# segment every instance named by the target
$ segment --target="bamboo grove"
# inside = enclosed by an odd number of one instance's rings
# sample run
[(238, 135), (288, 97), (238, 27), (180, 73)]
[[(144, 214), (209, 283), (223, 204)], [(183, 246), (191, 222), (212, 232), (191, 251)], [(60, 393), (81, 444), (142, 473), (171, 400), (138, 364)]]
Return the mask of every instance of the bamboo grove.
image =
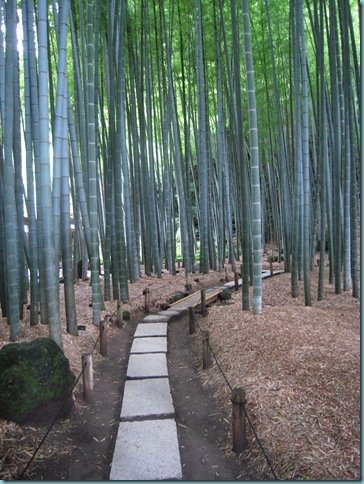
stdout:
[[(0, 298), (2, 313), (9, 322), (11, 340), (17, 340), (26, 304), (30, 304), (30, 325), (48, 324), (50, 336), (62, 347), (60, 317), (60, 274), (64, 282), (67, 331), (77, 336), (74, 283), (91, 271), (93, 323), (99, 324), (104, 300), (128, 301), (128, 285), (144, 274), (161, 276), (163, 267), (174, 275), (177, 260), (182, 260), (186, 272), (221, 270), (227, 261), (234, 267), (242, 262), (242, 308), (258, 314), (262, 311), (262, 250), (267, 242), (273, 242), (284, 259), (285, 270), (291, 273), (291, 293), (296, 298), (302, 279), (306, 305), (324, 297), (324, 266), (329, 263), (329, 280), (337, 293), (349, 289), (358, 298), (359, 162), (359, 121), (358, 4), (347, 0), (157, 0), (100, 1), (96, 0), (0, 0)], [(315, 251), (320, 251), (318, 294), (312, 294), (310, 279)]]

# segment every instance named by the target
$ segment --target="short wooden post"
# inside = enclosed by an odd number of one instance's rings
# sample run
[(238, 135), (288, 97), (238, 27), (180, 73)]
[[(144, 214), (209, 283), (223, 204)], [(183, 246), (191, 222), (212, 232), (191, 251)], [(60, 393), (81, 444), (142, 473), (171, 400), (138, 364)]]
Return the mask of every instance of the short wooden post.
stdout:
[(196, 332), (195, 321), (195, 313), (193, 308), (191, 307), (189, 307), (189, 333), (190, 335)]
[(235, 290), (236, 291), (238, 291), (239, 287), (239, 275), (237, 271), (235, 271), (234, 274)]
[(118, 300), (117, 303), (116, 319), (115, 322), (116, 326), (120, 328), (123, 326), (122, 309), (122, 304), (120, 300)]
[(201, 289), (201, 313), (204, 317), (207, 313), (206, 302), (206, 296), (205, 289)]
[(273, 262), (271, 258), (270, 261), (270, 276), (273, 276)]
[(209, 331), (207, 330), (203, 330), (202, 333), (202, 353), (203, 365), (203, 369), (207, 369), (211, 364), (211, 353), (209, 343)]
[(101, 322), (100, 323), (100, 354), (105, 357), (109, 356), (108, 355), (108, 345), (106, 329), (106, 320), (105, 320)]
[(150, 308), (149, 306), (150, 302), (149, 297), (150, 292), (149, 288), (145, 288), (143, 291), (143, 295), (145, 296), (145, 312), (148, 313), (149, 313)]
[(92, 353), (82, 354), (82, 364), (83, 374), (82, 372), (83, 380), (83, 397), (86, 402), (91, 403), (93, 400), (93, 393), (94, 383), (93, 372)]
[(246, 420), (244, 408), (246, 401), (246, 397), (245, 390), (241, 388), (235, 388), (232, 392), (232, 396), (231, 400), (233, 405), (232, 408), (232, 423), (233, 445), (233, 451), (237, 453), (241, 453), (247, 447), (246, 430)]
[(226, 265), (225, 268), (225, 281), (228, 282), (229, 281), (228, 276), (228, 269)]

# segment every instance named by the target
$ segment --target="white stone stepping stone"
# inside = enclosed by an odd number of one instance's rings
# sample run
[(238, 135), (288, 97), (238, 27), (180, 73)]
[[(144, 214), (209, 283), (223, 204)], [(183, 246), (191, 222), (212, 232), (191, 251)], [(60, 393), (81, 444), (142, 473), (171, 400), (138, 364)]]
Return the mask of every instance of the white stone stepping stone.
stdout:
[(168, 323), (165, 322), (161, 323), (139, 323), (136, 330), (134, 334), (134, 338), (142, 337), (165, 336), (167, 335), (167, 324)]
[(166, 310), (164, 310), (159, 312), (158, 315), (165, 316), (169, 318), (169, 320), (173, 318), (176, 318), (180, 316), (180, 312), (176, 310), (170, 309)]
[[(227, 288), (234, 288), (235, 286), (235, 281), (230, 281), (226, 283), (223, 286)], [(242, 284), (242, 279), (239, 279), (238, 282), (239, 286), (243, 285)]]
[(152, 314), (154, 315), (149, 315), (143, 318), (143, 323), (153, 323), (168, 322), (170, 318), (170, 317), (164, 315)]
[(151, 480), (171, 480), (182, 479), (182, 474), (180, 456), (178, 444), (176, 424), (174, 419), (164, 419), (160, 420), (150, 420), (130, 422), (121, 422), (118, 431), (111, 469), (110, 476), (110, 480)]
[(189, 308), (189, 306), (185, 305), (180, 305), (182, 306), (177, 306), (172, 308), (172, 310), (179, 313), (179, 315), (182, 315), (188, 312)]
[(151, 353), (167, 353), (167, 337), (145, 337), (143, 338), (135, 338), (132, 345), (131, 349), (130, 354)]
[(151, 353), (149, 354), (130, 354), (129, 361), (127, 371), (127, 375), (126, 375), (128, 379), (139, 378), (164, 377), (168, 376), (167, 361), (166, 354), (162, 353)]
[(157, 379), (135, 380), (126, 380), (125, 385), (121, 413), (121, 420), (134, 420), (147, 417), (153, 419), (163, 416), (174, 417), (175, 413), (168, 378), (159, 378)]

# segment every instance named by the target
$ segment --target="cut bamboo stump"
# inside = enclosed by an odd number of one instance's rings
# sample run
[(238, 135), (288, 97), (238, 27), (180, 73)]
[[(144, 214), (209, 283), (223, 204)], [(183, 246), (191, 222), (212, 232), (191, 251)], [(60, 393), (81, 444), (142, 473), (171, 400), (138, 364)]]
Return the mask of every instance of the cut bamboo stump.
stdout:
[(195, 333), (196, 331), (195, 320), (195, 316), (194, 309), (191, 307), (189, 307), (189, 333), (190, 335)]
[(201, 289), (201, 313), (204, 317), (205, 316), (207, 315), (206, 300), (206, 294), (205, 289)]
[(117, 327), (122, 328), (123, 324), (122, 309), (122, 304), (120, 300), (118, 300), (117, 303), (117, 307), (116, 318), (115, 323)]
[(146, 314), (147, 313), (149, 313), (150, 309), (150, 300), (149, 296), (150, 292), (149, 288), (145, 288), (143, 291), (143, 295), (145, 296), (145, 303), (144, 305)]
[(105, 357), (109, 356), (108, 355), (108, 343), (106, 329), (105, 321), (102, 321), (100, 324), (100, 354)]
[(209, 331), (207, 330), (203, 330), (202, 333), (202, 363), (203, 369), (208, 369), (211, 365), (211, 354), (209, 342)]
[(83, 397), (86, 402), (89, 403), (93, 402), (94, 396), (93, 392), (94, 386), (93, 370), (92, 353), (82, 354), (82, 362), (83, 374), (82, 372), (83, 380)]
[(239, 276), (237, 270), (236, 272), (235, 270), (234, 275), (235, 291), (238, 291), (239, 289)]
[(233, 405), (232, 408), (232, 422), (233, 444), (233, 448), (232, 450), (236, 453), (240, 453), (247, 448), (246, 429), (246, 420), (244, 408), (246, 401), (246, 397), (245, 390), (241, 388), (235, 388), (232, 392), (231, 400)]

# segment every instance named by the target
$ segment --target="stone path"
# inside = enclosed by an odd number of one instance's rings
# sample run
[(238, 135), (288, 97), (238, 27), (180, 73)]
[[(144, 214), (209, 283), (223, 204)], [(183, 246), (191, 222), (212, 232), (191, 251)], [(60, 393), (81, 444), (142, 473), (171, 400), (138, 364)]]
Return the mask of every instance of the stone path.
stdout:
[[(120, 422), (111, 467), (110, 480), (175, 480), (182, 479), (182, 470), (175, 415), (169, 380), (166, 355), (167, 351), (167, 342), (168, 322), (179, 317), (187, 312), (189, 307), (196, 307), (201, 303), (199, 291), (172, 305), (171, 309), (147, 316), (138, 324), (131, 349), (120, 417)], [(210, 303), (217, 298), (219, 293), (225, 289), (234, 287), (234, 281), (225, 283), (222, 287), (206, 290), (206, 303)], [(263, 271), (263, 279), (270, 276), (270, 271)], [(275, 271), (275, 275), (284, 271)], [(243, 282), (240, 278), (239, 285)]]
[(121, 411), (119, 428), (111, 467), (110, 480), (171, 480), (182, 479), (182, 471), (174, 409), (169, 381), (166, 355), (167, 351), (167, 327), (170, 320), (180, 316), (181, 311), (161, 311), (158, 315), (147, 315), (137, 327), (131, 349)]

